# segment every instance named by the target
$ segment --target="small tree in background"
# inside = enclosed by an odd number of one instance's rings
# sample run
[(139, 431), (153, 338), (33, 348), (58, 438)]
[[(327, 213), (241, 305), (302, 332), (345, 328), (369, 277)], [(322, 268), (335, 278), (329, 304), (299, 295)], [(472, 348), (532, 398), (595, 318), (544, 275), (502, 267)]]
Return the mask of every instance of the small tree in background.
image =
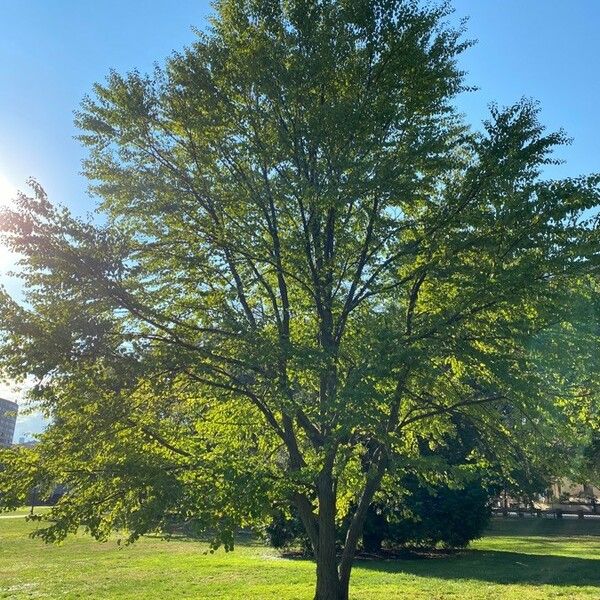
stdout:
[[(416, 458), (421, 440), (434, 444), (452, 432), (455, 415), (472, 422), (488, 445), (504, 448), (508, 437), (554, 441), (563, 419), (594, 418), (596, 373), (580, 357), (597, 355), (593, 330), (597, 233), (588, 211), (598, 204), (598, 177), (546, 181), (539, 175), (566, 136), (542, 130), (535, 105), (522, 101), (506, 109), (493, 108), (481, 134), (470, 131), (452, 104), (465, 85), (456, 61), (467, 45), (445, 21), (449, 9), (406, 0), (253, 2), (221, 0), (208, 32), (149, 76), (112, 74), (84, 103), (77, 120), (90, 155), (85, 167), (106, 225), (96, 226), (52, 205), (39, 186), (0, 218), (8, 245), (21, 254), (26, 304), (1, 296), (2, 368), (7, 377), (33, 376), (37, 382), (30, 395), (53, 421), (35, 449), (4, 452), (0, 484), (4, 506), (18, 504), (26, 486), (60, 480), (70, 490), (48, 515), (45, 540), (61, 539), (83, 525), (100, 540), (116, 528), (127, 530), (130, 542), (146, 532), (166, 529), (174, 519), (191, 521), (230, 550), (238, 527), (263, 524), (277, 502), (294, 504), (316, 558), (316, 600), (346, 600), (354, 556), (373, 497), (404, 461)], [(343, 549), (338, 553), (336, 531), (344, 523)], [(507, 428), (506, 410), (519, 417)]]

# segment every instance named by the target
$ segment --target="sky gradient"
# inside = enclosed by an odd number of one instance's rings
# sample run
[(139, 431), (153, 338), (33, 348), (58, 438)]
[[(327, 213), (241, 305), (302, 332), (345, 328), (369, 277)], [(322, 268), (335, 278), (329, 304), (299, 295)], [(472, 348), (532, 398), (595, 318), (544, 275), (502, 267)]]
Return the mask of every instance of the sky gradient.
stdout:
[[(0, 203), (11, 188), (25, 189), (26, 178), (34, 177), (46, 188), (51, 200), (66, 204), (80, 215), (92, 210), (95, 202), (86, 193), (86, 182), (79, 172), (84, 152), (74, 137), (73, 112), (95, 81), (103, 81), (111, 68), (121, 72), (136, 68), (146, 72), (195, 38), (192, 27), (203, 28), (210, 10), (209, 2), (185, 0), (78, 0), (0, 0)], [(543, 120), (551, 129), (564, 128), (575, 141), (560, 153), (566, 164), (552, 168), (547, 175), (563, 177), (600, 170), (600, 2), (596, 0), (455, 0), (456, 18), (469, 17), (466, 37), (479, 41), (462, 57), (461, 64), (468, 73), (467, 82), (480, 89), (459, 98), (459, 106), (474, 125), (486, 117), (488, 103), (509, 104), (524, 96), (540, 100)], [(15, 438), (40, 430), (40, 418), (33, 416), (19, 419)], [(7, 258), (0, 249), (0, 280), (11, 290), (18, 291), (18, 284), (6, 276)], [(0, 396), (15, 398), (18, 393), (0, 385)]]

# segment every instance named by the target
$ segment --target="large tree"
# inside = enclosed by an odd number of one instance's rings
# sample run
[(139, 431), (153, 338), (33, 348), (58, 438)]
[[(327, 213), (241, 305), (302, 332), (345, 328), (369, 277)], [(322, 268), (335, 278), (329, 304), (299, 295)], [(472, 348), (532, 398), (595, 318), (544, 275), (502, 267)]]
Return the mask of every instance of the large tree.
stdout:
[[(30, 485), (61, 481), (69, 491), (52, 511), (42, 536), (56, 540), (84, 525), (100, 540), (115, 528), (127, 531), (130, 539), (185, 519), (230, 548), (237, 528), (262, 522), (276, 503), (292, 502), (310, 539), (316, 561), (316, 600), (346, 600), (353, 559), (369, 506), (388, 475), (406, 460), (415, 461), (422, 439), (433, 445), (452, 434), (454, 417), (472, 422), (489, 447), (509, 448), (507, 436), (553, 445), (560, 436), (551, 426), (565, 413), (593, 418), (594, 379), (579, 360), (596, 340), (588, 329), (584, 345), (576, 336), (578, 319), (595, 323), (593, 272), (597, 264), (597, 233), (589, 212), (599, 201), (598, 177), (547, 181), (540, 175), (565, 135), (543, 131), (535, 104), (523, 100), (506, 109), (494, 108), (480, 132), (469, 129), (453, 105), (466, 86), (456, 60), (468, 45), (447, 22), (449, 8), (405, 0), (221, 0), (207, 33), (150, 75), (114, 73), (85, 100), (77, 121), (90, 154), (84, 168), (100, 200), (101, 225), (78, 219), (51, 204), (40, 187), (1, 217), (7, 243), (22, 256), (25, 303), (1, 297), (2, 365), (6, 376), (34, 378), (30, 394), (53, 421), (36, 449), (6, 453), (1, 474), (4, 506), (20, 502)], [(336, 525), (346, 527), (343, 548), (336, 546)]]

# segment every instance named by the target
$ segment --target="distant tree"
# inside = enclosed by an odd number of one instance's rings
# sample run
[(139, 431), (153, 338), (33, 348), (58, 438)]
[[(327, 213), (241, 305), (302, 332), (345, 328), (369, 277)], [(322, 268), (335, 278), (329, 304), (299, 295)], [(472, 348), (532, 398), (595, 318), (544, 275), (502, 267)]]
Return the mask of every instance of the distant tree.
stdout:
[(588, 442), (584, 447), (582, 452), (583, 458), (582, 470), (587, 483), (592, 482), (596, 487), (600, 487), (600, 434), (596, 431), (590, 438)]
[[(453, 105), (466, 86), (456, 60), (468, 44), (446, 22), (449, 8), (406, 0), (245, 1), (221, 0), (208, 32), (149, 76), (112, 74), (84, 103), (77, 120), (90, 155), (84, 167), (100, 200), (101, 226), (77, 219), (49, 202), (40, 186), (0, 217), (7, 242), (20, 255), (26, 302), (20, 304), (3, 294), (0, 306), (2, 371), (8, 377), (34, 377), (32, 396), (53, 422), (35, 449), (3, 452), (0, 484), (4, 506), (17, 504), (25, 487), (59, 481), (68, 487), (39, 534), (48, 540), (60, 539), (83, 525), (100, 540), (118, 527), (133, 541), (145, 532), (168, 529), (173, 520), (188, 520), (231, 550), (237, 528), (264, 523), (277, 501), (294, 504), (316, 556), (316, 600), (346, 600), (354, 555), (372, 499), (401, 462), (416, 456), (419, 439), (434, 444), (453, 430), (452, 415), (471, 421), (490, 445), (557, 439), (560, 421), (594, 409), (595, 383), (580, 359), (596, 338), (580, 338), (575, 327), (595, 319), (597, 230), (589, 211), (599, 203), (598, 176), (546, 181), (540, 176), (555, 146), (567, 142), (563, 133), (544, 133), (536, 106), (524, 100), (506, 109), (494, 107), (481, 132), (470, 131)], [(336, 524), (346, 522), (343, 550), (337, 554)], [(510, 429), (504, 424), (507, 406), (518, 418)]]
[(559, 475), (563, 477), (567, 477), (584, 486), (582, 495), (594, 504), (599, 500), (592, 487), (600, 488), (600, 433), (598, 428), (595, 428), (580, 446), (578, 454), (574, 455), (569, 468), (564, 470)]

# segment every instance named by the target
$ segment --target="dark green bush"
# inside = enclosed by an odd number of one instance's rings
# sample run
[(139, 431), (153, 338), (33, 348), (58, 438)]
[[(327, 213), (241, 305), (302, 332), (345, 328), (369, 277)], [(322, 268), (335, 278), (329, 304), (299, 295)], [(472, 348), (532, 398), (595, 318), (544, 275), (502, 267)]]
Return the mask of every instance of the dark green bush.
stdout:
[[(490, 501), (491, 490), (485, 487), (480, 479), (467, 484), (459, 489), (440, 484), (435, 486), (422, 484), (414, 475), (407, 475), (399, 482), (403, 491), (401, 501), (386, 504), (376, 503), (369, 510), (363, 533), (363, 550), (370, 553), (379, 552), (383, 546), (392, 548), (403, 547), (434, 547), (457, 548), (466, 546), (471, 540), (480, 537), (491, 516)], [(277, 512), (266, 531), (270, 545), (281, 549), (294, 547), (307, 554), (311, 552), (309, 543), (297, 515), (287, 516), (282, 512)]]
[[(411, 546), (456, 548), (465, 546), (472, 540), (481, 536), (491, 516), (490, 499), (490, 491), (480, 479), (471, 482), (458, 489), (447, 485), (425, 486), (414, 476), (407, 476), (403, 481), (406, 492), (399, 508), (379, 507), (379, 514), (371, 527), (375, 530), (381, 529), (383, 520), (385, 520), (384, 537), (380, 540), (392, 546)], [(372, 540), (367, 536), (365, 540), (365, 550)], [(372, 512), (378, 512), (376, 505)]]

